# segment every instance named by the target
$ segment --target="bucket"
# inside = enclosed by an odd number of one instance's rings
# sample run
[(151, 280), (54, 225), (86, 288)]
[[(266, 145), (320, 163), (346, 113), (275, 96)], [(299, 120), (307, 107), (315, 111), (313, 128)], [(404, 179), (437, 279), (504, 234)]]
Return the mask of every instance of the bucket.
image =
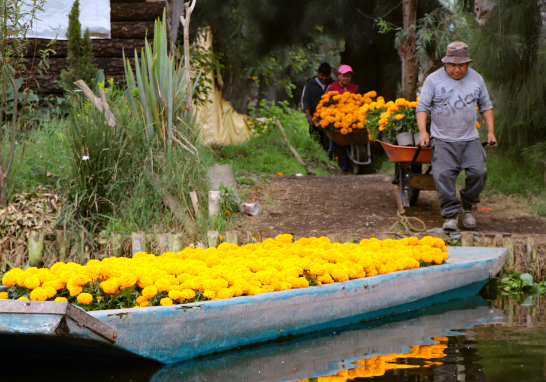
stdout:
[(413, 146), (414, 144), (414, 138), (412, 133), (407, 132), (403, 132), (396, 135), (396, 138), (399, 146)]
[(243, 203), (239, 205), (239, 210), (241, 213), (245, 213), (252, 216), (258, 215), (261, 211), (261, 207), (260, 204), (256, 203)]

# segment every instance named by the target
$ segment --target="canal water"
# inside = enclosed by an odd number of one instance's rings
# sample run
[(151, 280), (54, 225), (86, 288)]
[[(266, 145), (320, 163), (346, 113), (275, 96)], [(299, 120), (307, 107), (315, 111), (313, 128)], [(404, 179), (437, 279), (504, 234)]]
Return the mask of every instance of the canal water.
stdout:
[(546, 381), (546, 323), (544, 299), (526, 300), (524, 306), (519, 305), (524, 299), (515, 300), (489, 295), (481, 296), (477, 295), (390, 317), (377, 321), (366, 322), (254, 347), (238, 350), (181, 363), (163, 366), (142, 363), (121, 364), (114, 360), (110, 363), (97, 363), (91, 359), (79, 362), (50, 358), (46, 361), (34, 360), (0, 360), (0, 381), (64, 381), (169, 382), (174, 381), (251, 382), (296, 381), (300, 382), (393, 381)]

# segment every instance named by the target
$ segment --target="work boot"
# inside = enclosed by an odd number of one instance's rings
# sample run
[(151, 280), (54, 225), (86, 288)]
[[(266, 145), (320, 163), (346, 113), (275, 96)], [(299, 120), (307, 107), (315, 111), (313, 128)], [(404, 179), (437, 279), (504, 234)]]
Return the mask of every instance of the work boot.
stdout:
[(465, 205), (463, 206), (462, 215), (462, 224), (465, 229), (474, 229), (476, 226), (476, 221), (474, 217), (471, 212), (471, 206)]
[(458, 224), (457, 215), (456, 213), (451, 215), (444, 217), (444, 223), (442, 228), (446, 231), (457, 231), (458, 229), (457, 222)]

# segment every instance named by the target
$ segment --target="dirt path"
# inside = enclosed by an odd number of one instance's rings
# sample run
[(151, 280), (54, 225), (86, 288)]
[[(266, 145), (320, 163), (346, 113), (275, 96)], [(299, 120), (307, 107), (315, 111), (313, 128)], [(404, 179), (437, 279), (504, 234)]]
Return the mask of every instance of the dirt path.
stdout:
[[(238, 229), (242, 232), (248, 230), (261, 230), (264, 238), (273, 237), (282, 233), (291, 233), (298, 237), (336, 235), (345, 240), (375, 237), (382, 238), (384, 233), (388, 231), (396, 221), (396, 205), (395, 192), (397, 188), (390, 183), (391, 175), (365, 175), (357, 176), (340, 175), (325, 177), (304, 176), (271, 177), (271, 182), (256, 189), (249, 195), (248, 202), (260, 202), (264, 211), (257, 217), (244, 217)], [(546, 236), (546, 219), (529, 216), (516, 207), (495, 199), (485, 199), (479, 207), (490, 207), (494, 211), (486, 212), (475, 211), (477, 226), (475, 231), (482, 233), (510, 233), (524, 235), (537, 234)], [(427, 229), (441, 227), (443, 223), (435, 192), (423, 191), (415, 206), (406, 209), (406, 215), (417, 217), (426, 223)]]

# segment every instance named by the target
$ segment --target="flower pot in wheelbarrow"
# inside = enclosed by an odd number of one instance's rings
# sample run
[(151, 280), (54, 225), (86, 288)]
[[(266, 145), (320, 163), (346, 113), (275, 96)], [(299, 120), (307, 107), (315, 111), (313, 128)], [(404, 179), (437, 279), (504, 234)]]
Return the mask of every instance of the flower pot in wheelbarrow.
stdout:
[(398, 146), (413, 146), (414, 144), (414, 138), (412, 133), (408, 132), (401, 132), (396, 135), (397, 143), (398, 141)]
[(359, 143), (366, 144), (368, 141), (368, 131), (364, 129), (362, 130), (356, 130), (351, 133), (345, 135), (339, 132), (337, 132), (326, 130), (327, 136), (334, 142), (340, 145), (350, 145), (351, 140), (352, 138), (353, 143)]

